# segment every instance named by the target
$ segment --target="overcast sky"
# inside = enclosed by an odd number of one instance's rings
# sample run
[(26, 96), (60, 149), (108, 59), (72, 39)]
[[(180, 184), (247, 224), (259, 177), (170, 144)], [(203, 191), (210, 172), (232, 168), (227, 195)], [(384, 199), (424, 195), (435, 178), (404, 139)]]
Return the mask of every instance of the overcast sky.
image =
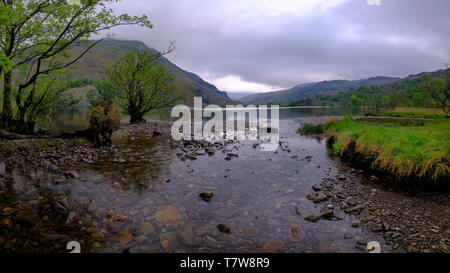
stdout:
[(112, 30), (116, 39), (126, 39), (141, 40), (149, 46), (162, 50), (166, 49), (170, 41), (176, 41), (176, 50), (167, 57), (183, 69), (197, 74), (223, 91), (255, 91), (263, 92), (291, 87), (300, 83), (336, 79), (358, 79), (381, 75), (386, 76), (406, 76), (410, 74), (440, 69), (450, 61), (450, 0), (380, 0), (361, 0), (136, 0), (124, 0), (112, 6), (118, 13), (124, 12), (134, 15), (147, 14), (155, 27), (151, 30), (134, 27), (123, 27)]

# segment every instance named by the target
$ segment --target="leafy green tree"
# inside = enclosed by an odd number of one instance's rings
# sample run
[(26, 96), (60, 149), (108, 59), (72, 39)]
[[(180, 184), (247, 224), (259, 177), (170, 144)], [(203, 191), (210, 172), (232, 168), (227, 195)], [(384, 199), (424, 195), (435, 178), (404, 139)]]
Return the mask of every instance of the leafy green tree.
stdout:
[[(101, 40), (94, 42), (87, 42), (91, 35), (121, 25), (138, 25), (143, 27), (152, 28), (152, 25), (146, 16), (115, 15), (106, 5), (118, 0), (81, 0), (80, 5), (74, 4), (70, 5), (66, 0), (1, 0), (0, 5), (0, 75), (3, 79), (1, 126), (20, 132), (32, 133), (36, 116), (40, 114), (45, 109), (51, 109), (58, 101), (50, 98), (60, 97), (60, 90), (49, 87), (49, 83), (54, 82), (57, 78), (55, 74), (76, 62)], [(87, 48), (79, 55), (72, 58), (67, 52), (74, 43), (88, 43)]]
[(96, 89), (96, 91), (91, 91), (87, 93), (87, 98), (89, 102), (92, 106), (95, 106), (98, 102), (103, 101), (110, 101), (114, 102), (117, 98), (117, 94), (115, 90), (110, 81), (106, 80), (97, 81), (94, 85)]
[(181, 97), (176, 93), (173, 77), (156, 61), (162, 55), (161, 53), (155, 56), (151, 54), (146, 50), (140, 51), (135, 50), (128, 53), (116, 63), (112, 67), (108, 72), (109, 81), (117, 94), (118, 103), (122, 108), (130, 117), (130, 124), (141, 123), (145, 123), (144, 115), (151, 110), (172, 105)]
[(359, 97), (355, 96), (351, 96), (350, 98), (350, 102), (352, 106), (360, 106), (361, 104), (361, 99)]
[(450, 109), (450, 70), (448, 67), (445, 72), (443, 77), (436, 77), (432, 78), (431, 76), (427, 75), (424, 76), (424, 82), (420, 87), (425, 91), (432, 97), (434, 101), (440, 105), (445, 113), (449, 113)]

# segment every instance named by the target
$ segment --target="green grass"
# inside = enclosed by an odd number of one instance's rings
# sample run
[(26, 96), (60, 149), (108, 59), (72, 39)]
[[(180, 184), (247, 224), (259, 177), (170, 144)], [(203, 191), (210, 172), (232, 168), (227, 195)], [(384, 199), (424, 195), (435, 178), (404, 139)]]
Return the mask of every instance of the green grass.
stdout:
[(324, 125), (314, 125), (311, 123), (305, 123), (303, 127), (298, 129), (297, 133), (298, 133), (302, 135), (308, 135), (323, 134), (324, 132)]
[(370, 113), (366, 115), (369, 116), (380, 116), (403, 117), (418, 118), (429, 119), (443, 119), (450, 118), (450, 114), (448, 114), (442, 111), (442, 109), (434, 108), (414, 108), (398, 107), (391, 111), (383, 111), (379, 113)]
[(370, 122), (354, 120), (350, 117), (345, 117), (343, 120), (335, 122), (327, 131), (327, 135), (334, 138), (335, 142), (332, 146), (338, 155), (342, 155), (351, 145), (354, 141), (356, 151), (364, 155), (373, 156), (374, 162), (374, 167), (394, 174), (399, 177), (406, 178), (410, 177), (429, 178), (435, 181), (441, 179), (447, 179), (449, 175), (450, 155), (450, 120), (444, 119), (425, 121), (423, 125), (413, 126), (407, 126), (397, 125), (387, 122), (388, 126), (383, 122)]
[(379, 112), (381, 113), (373, 114), (367, 114), (367, 116), (381, 116), (400, 117), (418, 118), (429, 119), (446, 119), (450, 118), (450, 114), (443, 114), (423, 113), (413, 113), (393, 112)]
[(334, 119), (330, 119), (324, 124), (313, 125), (312, 123), (305, 123), (301, 129), (300, 127), (297, 131), (298, 134), (305, 135), (314, 135), (323, 134), (335, 121)]

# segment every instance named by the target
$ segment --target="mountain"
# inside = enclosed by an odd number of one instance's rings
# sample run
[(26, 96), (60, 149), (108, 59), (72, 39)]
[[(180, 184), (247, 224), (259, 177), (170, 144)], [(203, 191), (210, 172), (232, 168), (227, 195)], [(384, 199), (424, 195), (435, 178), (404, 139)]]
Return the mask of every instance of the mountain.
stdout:
[[(110, 39), (101, 42), (88, 51), (83, 57), (70, 67), (69, 71), (73, 78), (86, 78), (95, 81), (104, 79), (108, 68), (117, 61), (129, 51), (134, 49), (141, 50), (147, 50), (154, 55), (158, 52), (155, 49), (147, 47), (143, 42), (137, 41), (114, 40)], [(220, 105), (231, 104), (235, 104), (233, 100), (229, 98), (226, 92), (219, 91), (215, 86), (205, 81), (195, 74), (184, 70), (174, 64), (164, 57), (161, 57), (158, 61), (167, 71), (175, 77), (175, 85), (178, 91), (184, 94), (182, 101), (188, 105), (193, 105), (193, 96), (201, 96), (205, 104), (216, 104)], [(83, 52), (88, 46), (85, 42), (73, 47), (69, 53), (73, 56), (77, 56)]]
[(279, 103), (288, 103), (292, 101), (295, 101), (310, 97), (316, 94), (335, 94), (340, 91), (346, 91), (359, 88), (364, 86), (368, 87), (376, 85), (382, 85), (400, 80), (400, 78), (384, 77), (373, 77), (371, 78), (351, 81), (345, 80), (336, 80), (302, 84), (296, 86), (292, 88), (285, 90), (263, 93), (254, 94), (240, 98), (239, 101), (245, 104), (256, 104)]

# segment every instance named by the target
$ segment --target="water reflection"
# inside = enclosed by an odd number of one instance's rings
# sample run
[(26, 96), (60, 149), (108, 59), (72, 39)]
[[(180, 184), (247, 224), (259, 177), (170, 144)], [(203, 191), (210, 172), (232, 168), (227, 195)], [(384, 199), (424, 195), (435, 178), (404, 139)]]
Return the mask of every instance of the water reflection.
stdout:
[[(39, 127), (50, 129), (51, 134), (56, 135), (70, 131), (83, 130), (88, 128), (88, 119), (90, 107), (77, 107), (70, 110), (63, 110), (51, 116), (51, 118), (45, 118), (39, 122)], [(312, 106), (310, 107), (281, 107), (279, 113), (279, 119), (287, 119), (301, 117), (313, 117), (332, 116), (355, 115), (362, 115), (369, 111), (356, 107), (316, 107)], [(165, 108), (151, 111), (146, 117), (147, 119), (168, 121), (177, 119), (171, 118), (171, 108)], [(128, 117), (124, 116), (124, 121), (128, 121)], [(245, 109), (240, 110), (245, 112)], [(270, 116), (270, 110), (269, 112), (269, 118)]]

